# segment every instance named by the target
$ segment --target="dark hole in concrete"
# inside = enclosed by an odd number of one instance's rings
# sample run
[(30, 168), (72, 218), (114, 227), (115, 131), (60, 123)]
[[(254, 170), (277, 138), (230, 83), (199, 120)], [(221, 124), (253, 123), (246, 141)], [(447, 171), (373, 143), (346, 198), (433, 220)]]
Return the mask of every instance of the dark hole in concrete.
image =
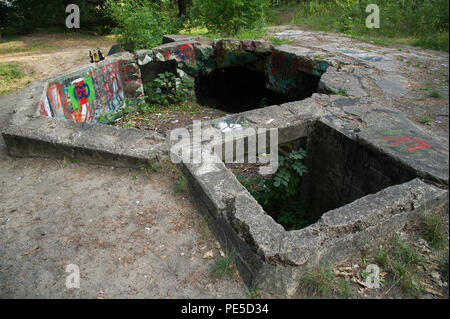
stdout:
[(313, 131), (308, 135), (307, 149), (308, 155), (306, 163), (309, 172), (302, 181), (302, 198), (308, 205), (308, 221), (315, 222), (327, 211), (343, 206), (369, 194), (373, 194), (391, 186), (408, 182), (417, 177), (412, 169), (400, 163), (390, 156), (363, 145), (353, 140), (321, 122), (316, 122)]
[(264, 73), (249, 69), (245, 67), (230, 67), (228, 68), (218, 69), (207, 75), (199, 75), (196, 79), (196, 97), (199, 104), (216, 108), (229, 113), (237, 113), (272, 105), (278, 105), (284, 103), (303, 99), (309, 97), (316, 92), (320, 78), (304, 73), (298, 76), (297, 83), (302, 85), (296, 90), (294, 94), (286, 95), (271, 90), (266, 87), (267, 82)]
[[(316, 121), (309, 135), (279, 146), (279, 155), (287, 155), (292, 151), (303, 147), (307, 152), (307, 156), (303, 163), (308, 168), (308, 173), (300, 177), (299, 191), (294, 198), (289, 198), (293, 205), (283, 205), (283, 207), (294, 207), (294, 211), (302, 211), (296, 209), (295, 204), (304, 205), (304, 227), (294, 227), (288, 223), (280, 221), (280, 212), (270, 212), (265, 207), (279, 207), (275, 205), (262, 205), (269, 214), (287, 230), (291, 230), (305, 227), (318, 221), (323, 214), (331, 210), (341, 207), (367, 195), (376, 193), (388, 187), (408, 182), (417, 177), (413, 170), (385, 154), (372, 149), (353, 140), (323, 123)], [(247, 170), (253, 164), (227, 164), (227, 167), (232, 168), (237, 177), (258, 201), (258, 195), (251, 191), (248, 186), (250, 181), (251, 188), (261, 182), (261, 175), (255, 173), (257, 169), (253, 169), (251, 178), (242, 182), (242, 172)], [(232, 165), (242, 165), (246, 168), (238, 167)]]

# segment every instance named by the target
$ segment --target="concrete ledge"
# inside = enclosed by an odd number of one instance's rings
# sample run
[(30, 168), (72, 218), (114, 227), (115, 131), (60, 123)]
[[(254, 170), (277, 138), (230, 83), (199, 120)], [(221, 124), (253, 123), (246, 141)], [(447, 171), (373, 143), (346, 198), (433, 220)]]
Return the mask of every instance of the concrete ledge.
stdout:
[[(199, 210), (209, 218), (209, 224), (216, 235), (233, 255), (246, 285), (250, 287), (257, 286), (272, 293), (285, 296), (294, 294), (298, 286), (299, 277), (308, 267), (312, 267), (323, 261), (340, 261), (366, 244), (391, 232), (399, 229), (407, 222), (426, 209), (433, 209), (448, 205), (448, 191), (440, 189), (416, 179), (410, 182), (390, 187), (375, 194), (368, 195), (349, 204), (324, 214), (318, 222), (304, 229), (296, 231), (286, 231), (270, 217), (242, 186), (224, 164), (215, 162), (208, 165), (204, 163), (196, 165), (183, 163), (182, 168), (188, 179), (192, 196)], [(204, 166), (209, 167), (209, 171), (205, 171)]]

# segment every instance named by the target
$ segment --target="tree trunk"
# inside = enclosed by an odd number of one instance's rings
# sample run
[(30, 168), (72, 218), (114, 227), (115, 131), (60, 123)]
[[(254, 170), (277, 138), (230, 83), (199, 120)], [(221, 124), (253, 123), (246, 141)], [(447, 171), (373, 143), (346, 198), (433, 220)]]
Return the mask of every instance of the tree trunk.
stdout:
[(178, 4), (179, 12), (179, 16), (182, 16), (187, 14), (186, 0), (177, 0)]

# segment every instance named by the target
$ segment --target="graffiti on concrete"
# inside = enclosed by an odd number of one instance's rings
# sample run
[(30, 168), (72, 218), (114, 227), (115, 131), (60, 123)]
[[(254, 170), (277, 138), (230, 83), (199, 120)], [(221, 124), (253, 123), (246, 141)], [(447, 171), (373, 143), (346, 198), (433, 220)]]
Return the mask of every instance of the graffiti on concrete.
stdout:
[(96, 122), (96, 118), (103, 113), (115, 111), (124, 105), (125, 97), (138, 97), (143, 93), (139, 93), (139, 89), (142, 85), (140, 77), (132, 77), (139, 71), (138, 67), (128, 63), (124, 60), (89, 68), (82, 72), (57, 79), (49, 83), (45, 96), (40, 106), (40, 111), (43, 116), (67, 119), (77, 122)]
[(212, 71), (215, 67), (214, 62), (211, 57), (212, 52), (212, 48), (208, 46), (203, 46), (196, 43), (187, 42), (182, 44), (167, 44), (153, 51), (145, 51), (144, 56), (140, 64), (145, 65), (154, 61), (165, 62), (170, 60), (174, 60), (178, 63), (178, 67), (191, 76), (195, 76), (200, 72), (205, 72)]
[(394, 141), (389, 145), (392, 146), (396, 146), (408, 141), (411, 141), (415, 143), (415, 145), (411, 145), (409, 142), (409, 146), (412, 146), (406, 149), (409, 151), (413, 151), (422, 149), (432, 147), (431, 145), (426, 142), (423, 141), (415, 138), (407, 137), (399, 136), (401, 137), (386, 137), (382, 138), (383, 140)]
[(267, 64), (267, 71), (269, 83), (276, 91), (281, 92), (285, 92), (295, 88), (296, 87), (297, 59), (296, 55), (274, 51), (269, 58)]
[(259, 58), (255, 54), (251, 53), (256, 50), (256, 45), (254, 41), (240, 41), (236, 40), (234, 41), (230, 40), (228, 41), (217, 41), (215, 44), (215, 58), (216, 64), (218, 68), (224, 68), (234, 66), (241, 66), (255, 61)]
[(195, 64), (196, 58), (196, 53), (194, 47), (192, 43), (186, 43), (174, 48), (169, 48), (161, 52), (165, 56), (165, 60), (170, 60), (174, 59), (178, 62), (183, 62), (187, 64), (191, 64), (191, 65)]
[(286, 52), (274, 51), (271, 54), (266, 62), (267, 77), (271, 88), (281, 93), (284, 93), (294, 89), (297, 87), (298, 72), (303, 72), (310, 75), (320, 76), (328, 69), (328, 63), (324, 61), (317, 61), (301, 56)]

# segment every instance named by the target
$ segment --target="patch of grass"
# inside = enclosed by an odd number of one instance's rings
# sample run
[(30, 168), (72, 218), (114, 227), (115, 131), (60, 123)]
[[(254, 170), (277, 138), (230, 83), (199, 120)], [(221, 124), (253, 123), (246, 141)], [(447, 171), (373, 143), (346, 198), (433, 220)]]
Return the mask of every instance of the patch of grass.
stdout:
[(333, 269), (330, 265), (322, 265), (305, 273), (301, 280), (302, 285), (304, 286), (309, 294), (313, 296), (317, 296), (325, 297), (330, 295), (334, 288), (335, 284), (335, 278), (334, 274)]
[(392, 246), (392, 257), (393, 257), (398, 261), (408, 266), (412, 265), (416, 265), (420, 260), (420, 259), (416, 251), (407, 243), (403, 240), (397, 236), (392, 240), (391, 244)]
[(272, 44), (277, 45), (287, 44), (291, 44), (295, 43), (295, 41), (287, 39), (275, 37), (272, 37), (268, 39)]
[(213, 238), (212, 234), (209, 228), (209, 226), (211, 219), (210, 217), (203, 217), (201, 220), (199, 227), (200, 227), (201, 240), (207, 242)]
[(256, 299), (260, 298), (260, 293), (259, 288), (255, 287), (248, 289), (247, 292), (247, 296), (251, 299)]
[(443, 259), (440, 266), (440, 271), (443, 279), (448, 283), (449, 281), (449, 257), (448, 252), (445, 257)]
[(24, 74), (19, 70), (19, 66), (17, 64), (13, 63), (0, 63), (0, 95), (1, 95), (5, 94), (14, 90), (14, 84), (24, 77)]
[(443, 97), (442, 96), (441, 93), (435, 90), (433, 90), (429, 95), (430, 97), (439, 99)]
[(445, 228), (443, 218), (438, 214), (430, 212), (425, 212), (421, 217), (420, 225), (422, 237), (433, 247), (438, 249), (441, 248), (445, 245), (446, 239)]
[(416, 46), (421, 47), (426, 49), (430, 49), (444, 51), (449, 52), (449, 34), (448, 30), (443, 32), (436, 32), (438, 33), (431, 35), (433, 36), (420, 36), (417, 38), (412, 40), (412, 44)]
[(434, 116), (426, 111), (423, 111), (418, 119), (418, 122), (423, 124), (431, 126), (433, 124)]
[(150, 162), (148, 167), (151, 171), (156, 172), (158, 172), (161, 167), (161, 163), (159, 162)]
[[(391, 275), (394, 285), (399, 285), (404, 292), (411, 295), (416, 295), (420, 293), (422, 289), (417, 280), (414, 273), (417, 266), (422, 261), (415, 249), (404, 240), (397, 236), (395, 236), (382, 245), (380, 245), (371, 250), (371, 256), (378, 266), (379, 266)], [(363, 273), (362, 276), (364, 278)]]
[[(192, 28), (189, 30), (182, 30), (178, 33), (185, 35), (196, 36), (202, 36), (212, 40), (213, 39), (223, 38), (225, 35), (223, 34), (211, 32), (206, 28)], [(243, 30), (233, 36), (233, 38), (242, 39), (261, 39), (267, 36), (268, 31), (263, 29), (256, 29), (254, 30)]]
[(174, 191), (175, 193), (179, 193), (186, 192), (187, 183), (185, 178), (183, 177), (179, 177), (176, 181), (174, 185)]
[(213, 266), (212, 272), (211, 273), (211, 277), (215, 280), (223, 279), (223, 278), (231, 276), (233, 273), (233, 260), (232, 256), (225, 256), (217, 259), (216, 260)]
[(339, 291), (340, 297), (344, 299), (348, 299), (350, 297), (351, 293), (351, 287), (350, 283), (346, 280), (344, 279), (340, 279), (339, 282)]
[(256, 30), (245, 30), (241, 31), (235, 36), (233, 37), (240, 39), (260, 39), (265, 37), (268, 33), (268, 31), (263, 29), (258, 29)]
[(346, 96), (348, 96), (347, 89), (342, 87), (342, 89), (341, 87), (337, 93), (337, 95)]
[(404, 292), (410, 294), (415, 295), (420, 294), (421, 288), (411, 270), (406, 265), (401, 262), (397, 260), (393, 260), (391, 263), (390, 269), (394, 276), (394, 281), (399, 283), (401, 288)]
[(384, 250), (382, 246), (381, 245), (377, 247), (377, 248), (373, 254), (374, 259), (377, 264), (378, 265), (384, 268), (385, 268), (388, 263), (388, 253)]

